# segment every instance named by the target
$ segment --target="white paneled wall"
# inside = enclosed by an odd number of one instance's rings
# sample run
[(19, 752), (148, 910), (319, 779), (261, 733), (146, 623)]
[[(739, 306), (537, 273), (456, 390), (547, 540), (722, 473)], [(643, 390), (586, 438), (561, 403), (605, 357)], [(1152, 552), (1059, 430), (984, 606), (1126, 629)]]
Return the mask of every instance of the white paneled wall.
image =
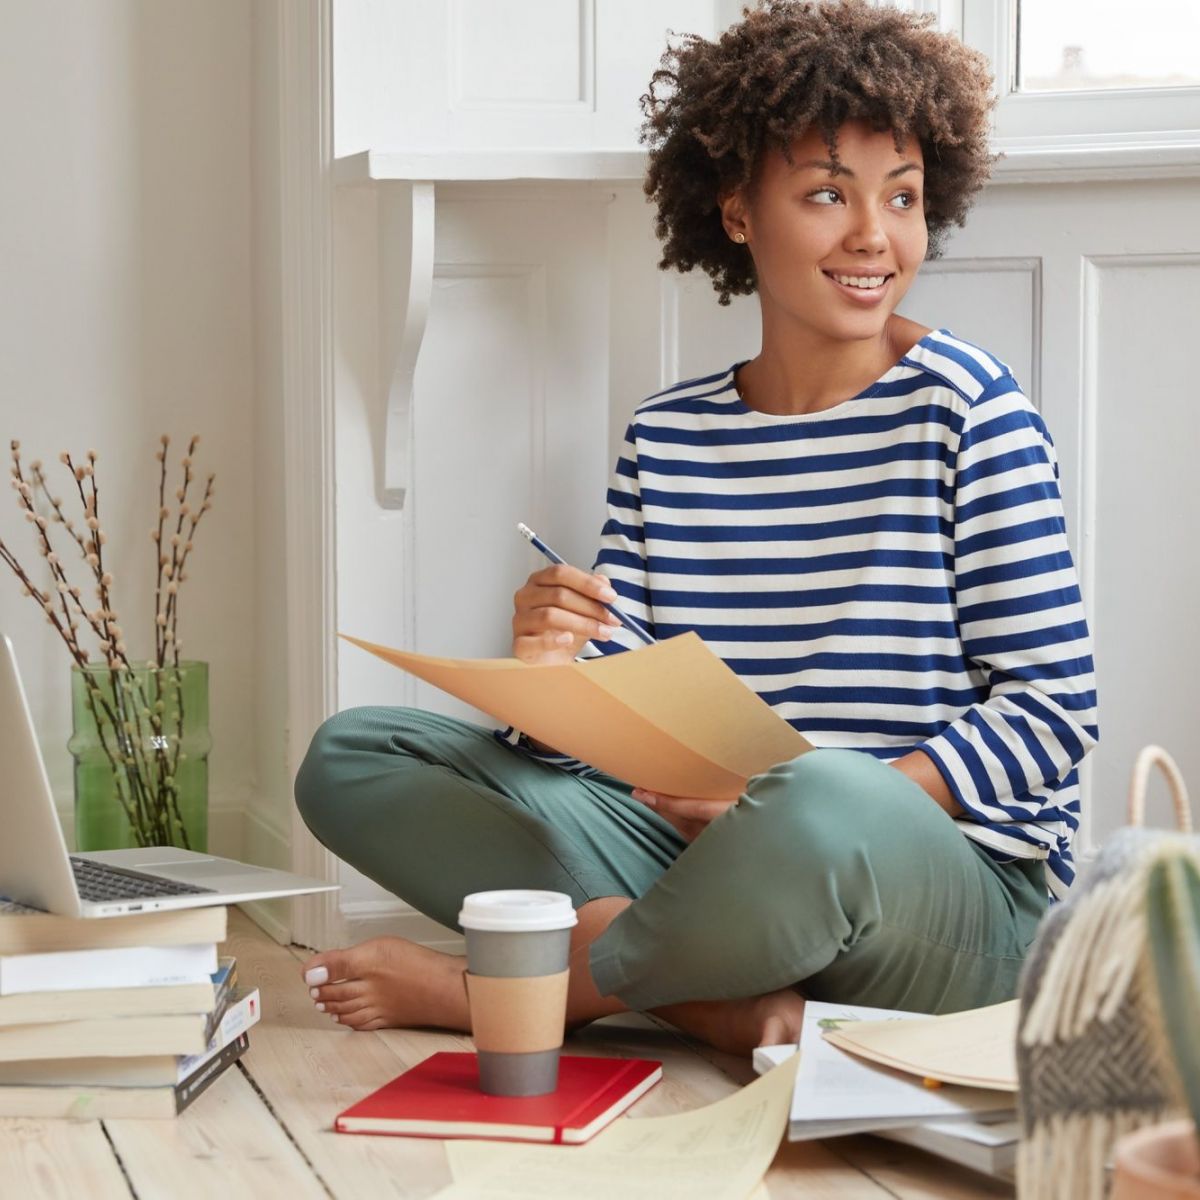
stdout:
[[(360, 318), (341, 322), (337, 404), (339, 629), (356, 635), (433, 654), (491, 657), (509, 653), (512, 593), (542, 561), (515, 531), (524, 520), (573, 561), (589, 561), (604, 516), (609, 398), (607, 383), (609, 296), (606, 273), (610, 195), (589, 186), (558, 184), (509, 188), (445, 187), (439, 196), (436, 252), (429, 318), (414, 382), (404, 509), (380, 507), (372, 456), (383, 418), (371, 318), (375, 317), (377, 210), (372, 192), (350, 188), (338, 196), (337, 256), (340, 305)], [(411, 704), (481, 720), (486, 718), (356, 649), (345, 645), (339, 653), (339, 704)], [(385, 893), (346, 868), (343, 912), (359, 923), (391, 909)], [(423, 935), (421, 923), (404, 918), (398, 928)]]
[[(607, 455), (595, 453), (607, 437), (608, 290), (605, 275), (607, 197), (594, 189), (559, 185), (494, 196), (459, 188), (441, 203), (431, 308), (414, 384), (404, 509), (379, 507), (372, 453), (383, 423), (374, 338), (376, 209), (372, 193), (351, 189), (338, 196), (338, 290), (358, 317), (340, 323), (338, 398), (339, 578), (364, 581), (339, 593), (340, 629), (363, 637), (412, 645), (427, 653), (491, 656), (508, 652), (512, 594), (539, 559), (515, 531), (518, 520), (532, 524), (565, 554), (581, 560), (591, 554), (602, 520)], [(340, 657), (341, 703), (360, 702), (367, 697), (440, 706), (453, 703), (349, 646)]]
[[(607, 295), (603, 277), (595, 268), (606, 256), (605, 198), (593, 189), (559, 185), (501, 196), (455, 188), (441, 205), (433, 304), (415, 386), (414, 485), (414, 587), (410, 595), (414, 644), (431, 653), (504, 654), (511, 643), (511, 598), (538, 558), (515, 532), (518, 520), (531, 524), (567, 557), (586, 558), (600, 527), (607, 470), (594, 451), (607, 434)], [(439, 692), (421, 685), (415, 695), (421, 706), (440, 706)]]
[[(1170, 748), (1195, 790), (1200, 782), (1199, 704), (1195, 682), (1200, 671), (1200, 483), (1196, 477), (1200, 452), (1200, 393), (1193, 356), (1200, 313), (1200, 256), (1191, 254), (1092, 254), (1081, 264), (1085, 366), (1080, 411), (1087, 491), (1083, 513), (1090, 548), (1085, 567), (1091, 586), (1091, 613), (1097, 640), (1104, 734), (1093, 775), (1098, 825), (1115, 825), (1124, 775), (1137, 750), (1150, 740)], [(1170, 809), (1162, 799), (1150, 815), (1156, 823), (1168, 821)]]

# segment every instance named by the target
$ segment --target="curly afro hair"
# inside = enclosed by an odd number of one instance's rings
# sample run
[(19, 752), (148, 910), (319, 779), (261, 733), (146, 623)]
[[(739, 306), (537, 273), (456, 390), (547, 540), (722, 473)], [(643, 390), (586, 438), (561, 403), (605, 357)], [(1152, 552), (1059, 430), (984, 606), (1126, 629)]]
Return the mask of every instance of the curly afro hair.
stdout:
[(717, 198), (752, 183), (764, 150), (775, 148), (788, 155), (791, 142), (816, 124), (837, 163), (836, 132), (845, 121), (860, 119), (877, 131), (892, 131), (898, 154), (909, 137), (917, 137), (925, 158), (924, 205), (929, 237), (928, 259), (940, 256), (951, 223), (963, 226), (968, 209), (998, 157), (988, 150), (989, 113), (995, 102), (987, 58), (932, 27), (933, 14), (917, 16), (890, 6), (870, 7), (865, 0), (764, 0), (714, 42), (689, 34), (668, 49), (641, 102), (645, 118), (641, 138), (650, 150), (644, 190), (657, 206), (656, 232), (664, 247), (659, 266), (687, 272), (698, 265), (712, 277), (721, 304), (755, 290), (756, 276), (749, 250), (726, 237)]

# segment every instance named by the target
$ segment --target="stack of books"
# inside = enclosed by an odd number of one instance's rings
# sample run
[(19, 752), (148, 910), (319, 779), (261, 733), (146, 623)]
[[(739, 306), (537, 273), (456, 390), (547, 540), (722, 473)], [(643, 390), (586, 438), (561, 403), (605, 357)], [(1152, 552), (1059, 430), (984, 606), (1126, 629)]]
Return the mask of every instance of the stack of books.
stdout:
[(247, 1051), (249, 1030), (261, 1013), (258, 989), (238, 987), (235, 959), (218, 957), (218, 946), (227, 936), (227, 909), (221, 906), (95, 919), (79, 919), (54, 915), (0, 898), (0, 1116), (96, 1118), (175, 1117)]

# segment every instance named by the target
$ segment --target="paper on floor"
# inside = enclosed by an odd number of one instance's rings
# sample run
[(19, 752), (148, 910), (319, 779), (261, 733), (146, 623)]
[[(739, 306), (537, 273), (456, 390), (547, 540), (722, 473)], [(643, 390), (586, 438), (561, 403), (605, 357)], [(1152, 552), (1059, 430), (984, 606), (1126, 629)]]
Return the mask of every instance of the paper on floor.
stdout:
[(528, 1200), (682, 1200), (746, 1200), (754, 1195), (777, 1151), (785, 1129), (797, 1065), (793, 1059), (717, 1103), (690, 1112), (661, 1117), (619, 1120), (582, 1147), (559, 1147), (462, 1140), (445, 1143), (455, 1183), (438, 1194), (439, 1200), (500, 1200), (516, 1197)]
[(1019, 1001), (1013, 1000), (986, 1007), (899, 1023), (887, 1019), (850, 1025), (827, 1034), (828, 1040), (846, 1050), (891, 1067), (954, 1084), (1016, 1092), (1018, 1087), (1016, 1056)]

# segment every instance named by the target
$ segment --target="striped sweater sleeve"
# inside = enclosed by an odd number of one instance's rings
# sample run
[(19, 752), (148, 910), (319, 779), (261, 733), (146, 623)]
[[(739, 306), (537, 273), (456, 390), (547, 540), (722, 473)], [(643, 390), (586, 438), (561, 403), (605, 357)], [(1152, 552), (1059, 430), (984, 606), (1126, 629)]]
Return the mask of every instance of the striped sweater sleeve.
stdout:
[[(618, 597), (616, 604), (625, 613), (640, 622), (652, 636), (656, 636), (646, 570), (645, 543), (639, 487), (635, 427), (631, 424), (628, 429), (607, 491), (607, 518), (601, 534), (600, 546), (593, 570), (609, 578)], [(642, 642), (623, 626), (606, 642), (588, 643), (581, 652), (580, 658), (592, 658), (637, 648)]]
[(954, 481), (953, 556), (957, 618), (963, 649), (978, 673), (987, 695), (919, 747), (933, 759), (970, 820), (979, 824), (972, 836), (997, 852), (1015, 857), (1041, 857), (1069, 841), (1079, 814), (1056, 807), (1055, 793), (1097, 741), (1096, 696), (1090, 638), (1066, 535), (1055, 452), (1043, 421), (1008, 373), (995, 381), (968, 409), (957, 450)]

